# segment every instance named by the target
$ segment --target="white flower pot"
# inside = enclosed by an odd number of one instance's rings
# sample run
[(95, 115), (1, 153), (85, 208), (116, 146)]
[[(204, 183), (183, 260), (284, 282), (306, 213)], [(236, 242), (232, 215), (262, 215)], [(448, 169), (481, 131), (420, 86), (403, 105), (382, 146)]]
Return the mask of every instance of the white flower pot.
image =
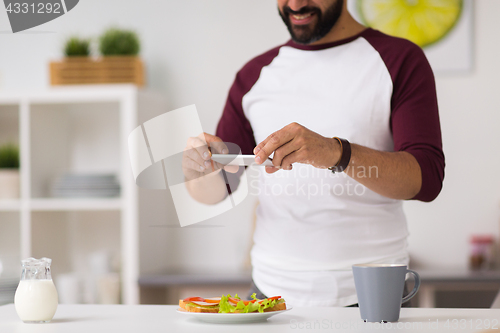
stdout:
[(18, 169), (0, 169), (0, 199), (18, 199), (20, 195), (20, 178)]

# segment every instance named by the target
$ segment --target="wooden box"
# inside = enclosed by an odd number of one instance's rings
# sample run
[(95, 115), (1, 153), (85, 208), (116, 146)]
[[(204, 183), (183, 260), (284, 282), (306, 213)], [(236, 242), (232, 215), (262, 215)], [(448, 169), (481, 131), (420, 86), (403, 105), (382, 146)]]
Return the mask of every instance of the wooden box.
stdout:
[(139, 86), (143, 86), (145, 82), (144, 77), (144, 66), (140, 58), (132, 56), (109, 56), (96, 59), (88, 57), (68, 57), (58, 62), (50, 62), (50, 75), (51, 85), (91, 84), (128, 83), (133, 83)]

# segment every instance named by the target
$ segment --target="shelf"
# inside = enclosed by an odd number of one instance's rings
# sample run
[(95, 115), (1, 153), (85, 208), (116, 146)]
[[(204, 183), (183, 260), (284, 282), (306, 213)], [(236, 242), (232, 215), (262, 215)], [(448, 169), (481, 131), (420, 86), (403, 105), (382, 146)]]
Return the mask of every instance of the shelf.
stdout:
[[(0, 90), (0, 144), (12, 142), (20, 146), (20, 185), (21, 198), (16, 200), (0, 200), (0, 259), (14, 258), (11, 266), (18, 267), (19, 259), (34, 256), (54, 256), (54, 274), (74, 271), (73, 263), (86, 262), (88, 256), (97, 251), (111, 252), (121, 264), (120, 269), (122, 289), (121, 299), (124, 304), (137, 304), (139, 300), (138, 278), (139, 274), (139, 207), (137, 187), (131, 175), (127, 135), (138, 126), (138, 109), (144, 110), (140, 114), (146, 119), (162, 114), (166, 107), (162, 95), (140, 90), (132, 84), (112, 84), (108, 85), (83, 85), (52, 87), (41, 89), (13, 91)], [(119, 197), (54, 198), (52, 188), (57, 178), (68, 173), (81, 174), (116, 174), (120, 188)], [(16, 268), (15, 275), (20, 274)]]
[(46, 199), (32, 199), (29, 205), (32, 211), (59, 211), (90, 210), (94, 211), (98, 210), (102, 211), (111, 210), (118, 210), (122, 209), (122, 198), (76, 198), (72, 199), (54, 198), (48, 198)]
[(20, 200), (12, 199), (13, 200), (0, 199), (0, 211), (19, 211), (21, 208), (21, 204)]
[[(85, 210), (109, 211), (122, 209), (122, 198), (77, 198), (73, 199), (51, 198), (46, 199), (34, 199), (29, 201), (29, 208), (33, 211), (62, 211)], [(21, 200), (0, 200), (0, 212), (20, 211), (22, 206)]]
[(9, 91), (0, 91), (0, 105), (5, 104), (19, 104), (25, 100), (35, 104), (56, 103), (75, 103), (100, 102), (115, 101), (134, 96), (137, 92), (137, 88), (131, 84), (98, 84), (94, 85), (81, 85), (69, 86), (51, 87), (43, 90)]

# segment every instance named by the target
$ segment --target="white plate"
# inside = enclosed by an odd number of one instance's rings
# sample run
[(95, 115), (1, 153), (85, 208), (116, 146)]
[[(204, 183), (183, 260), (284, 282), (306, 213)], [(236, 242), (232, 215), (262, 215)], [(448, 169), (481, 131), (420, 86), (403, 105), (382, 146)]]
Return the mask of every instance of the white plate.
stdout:
[(260, 312), (252, 313), (206, 313), (190, 312), (179, 310), (177, 310), (178, 313), (189, 316), (201, 321), (210, 323), (227, 324), (237, 324), (257, 322), (264, 321), (272, 316), (283, 313), (292, 309), (292, 307), (290, 307), (285, 310), (278, 311), (274, 311), (259, 313)]

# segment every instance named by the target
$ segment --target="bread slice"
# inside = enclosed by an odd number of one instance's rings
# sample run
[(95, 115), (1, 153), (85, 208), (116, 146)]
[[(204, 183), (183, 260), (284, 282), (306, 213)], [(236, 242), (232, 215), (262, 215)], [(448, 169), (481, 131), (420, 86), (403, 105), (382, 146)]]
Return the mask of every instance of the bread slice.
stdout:
[(183, 301), (184, 300), (179, 300), (179, 304), (180, 308), (184, 311), (190, 312), (207, 313), (217, 313), (219, 312), (219, 308), (220, 307), (216, 306), (212, 308), (197, 307), (189, 306), (185, 306), (188, 304)]

